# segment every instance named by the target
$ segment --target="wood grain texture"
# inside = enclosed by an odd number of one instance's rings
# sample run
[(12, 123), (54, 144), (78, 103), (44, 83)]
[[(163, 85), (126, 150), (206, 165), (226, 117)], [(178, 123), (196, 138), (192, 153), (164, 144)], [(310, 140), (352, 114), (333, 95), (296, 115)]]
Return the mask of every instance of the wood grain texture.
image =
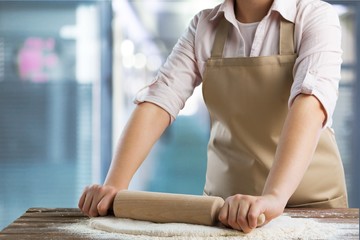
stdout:
[[(66, 225), (76, 223), (89, 219), (81, 213), (79, 209), (68, 209), (64, 208), (60, 209), (36, 208), (31, 208), (24, 214), (7, 227), (0, 232), (0, 240), (13, 240), (26, 239), (24, 240), (36, 239), (54, 240), (69, 239), (94, 239), (92, 235), (75, 235), (69, 232), (65, 232), (60, 228)], [(285, 213), (292, 217), (301, 218), (310, 218), (321, 222), (332, 223), (339, 223), (339, 227), (345, 224), (353, 224), (353, 229), (348, 230), (352, 233), (338, 239), (359, 239), (359, 209), (285, 209)], [(106, 239), (117, 239), (113, 238), (106, 237)]]

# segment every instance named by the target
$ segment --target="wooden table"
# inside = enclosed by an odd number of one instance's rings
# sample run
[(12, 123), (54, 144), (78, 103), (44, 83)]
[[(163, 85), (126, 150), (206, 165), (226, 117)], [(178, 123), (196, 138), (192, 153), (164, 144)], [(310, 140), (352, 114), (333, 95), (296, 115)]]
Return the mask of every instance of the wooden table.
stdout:
[[(30, 208), (26, 213), (12, 223), (2, 231), (0, 233), (0, 239), (14, 240), (25, 239), (91, 239), (91, 236), (79, 236), (64, 232), (59, 227), (87, 220), (88, 218), (81, 213), (78, 209), (59, 209), (37, 208)], [(359, 239), (359, 209), (286, 209), (285, 212), (292, 217), (305, 218), (313, 218), (320, 222), (335, 223), (343, 223), (338, 225), (351, 224), (352, 229), (347, 229), (348, 234), (345, 236), (341, 236), (340, 240), (347, 239)]]

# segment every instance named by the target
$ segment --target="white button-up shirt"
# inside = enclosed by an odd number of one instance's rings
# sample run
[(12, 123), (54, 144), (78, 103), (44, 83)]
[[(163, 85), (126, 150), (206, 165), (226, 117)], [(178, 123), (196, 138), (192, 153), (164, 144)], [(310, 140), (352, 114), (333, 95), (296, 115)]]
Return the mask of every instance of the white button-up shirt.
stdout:
[[(295, 49), (298, 55), (293, 71), (294, 79), (288, 103), (290, 107), (295, 97), (301, 93), (314, 95), (321, 103), (327, 114), (326, 126), (330, 127), (332, 123), (332, 117), (338, 96), (338, 89), (342, 59), (341, 38), (341, 29), (338, 16), (331, 5), (319, 0), (274, 0), (269, 12), (258, 24), (250, 52), (250, 57), (277, 55), (279, 51), (279, 15), (295, 24), (294, 38), (295, 42)], [(136, 103), (147, 101), (155, 104), (165, 109), (174, 120), (184, 106), (186, 101), (192, 94), (195, 87), (201, 84), (207, 60), (210, 56), (216, 32), (216, 26), (223, 14), (232, 25), (224, 50), (223, 57), (246, 57), (247, 47), (235, 16), (234, 9), (234, 0), (227, 0), (213, 9), (203, 10), (194, 17), (186, 31), (180, 38), (165, 63), (161, 68), (153, 82), (139, 92), (135, 98)]]

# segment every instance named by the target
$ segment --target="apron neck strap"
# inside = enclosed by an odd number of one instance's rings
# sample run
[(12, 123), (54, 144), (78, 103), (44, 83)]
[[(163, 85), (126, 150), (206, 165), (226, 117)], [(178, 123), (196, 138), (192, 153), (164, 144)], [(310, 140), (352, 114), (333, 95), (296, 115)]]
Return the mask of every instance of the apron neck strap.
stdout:
[[(280, 26), (279, 49), (279, 54), (282, 55), (295, 54), (294, 39), (294, 23), (288, 21), (281, 17)], [(228, 22), (224, 16), (220, 21), (217, 27), (217, 30), (213, 46), (211, 53), (211, 58), (222, 58), (223, 54), (224, 47), (227, 39), (229, 30), (232, 23)]]
[(281, 17), (280, 26), (279, 48), (279, 54), (282, 55), (290, 55), (295, 53), (294, 34), (294, 23), (288, 21)]
[(223, 56), (223, 52), (225, 44), (228, 34), (231, 23), (227, 21), (225, 17), (223, 17), (220, 21), (217, 27), (217, 31), (216, 33), (214, 42), (213, 47), (211, 53), (211, 57), (214, 58), (220, 58)]

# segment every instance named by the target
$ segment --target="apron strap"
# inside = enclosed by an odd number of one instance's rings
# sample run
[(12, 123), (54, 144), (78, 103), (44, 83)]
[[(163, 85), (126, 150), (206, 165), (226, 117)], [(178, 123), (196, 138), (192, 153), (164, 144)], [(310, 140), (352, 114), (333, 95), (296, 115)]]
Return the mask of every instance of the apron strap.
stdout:
[(279, 54), (282, 55), (290, 55), (295, 53), (294, 40), (294, 23), (288, 21), (281, 17), (280, 26), (280, 30), (279, 49)]
[[(288, 21), (281, 17), (280, 26), (279, 49), (279, 55), (290, 55), (295, 53), (294, 40), (294, 23)], [(217, 30), (213, 46), (211, 53), (211, 58), (223, 58), (223, 52), (228, 35), (229, 30), (231, 23), (227, 21), (224, 16), (220, 21), (217, 27)]]
[(220, 21), (217, 27), (217, 30), (213, 46), (211, 53), (211, 57), (214, 58), (222, 58), (223, 54), (223, 52), (226, 40), (227, 40), (228, 32), (231, 24), (227, 21), (225, 17), (223, 17)]

